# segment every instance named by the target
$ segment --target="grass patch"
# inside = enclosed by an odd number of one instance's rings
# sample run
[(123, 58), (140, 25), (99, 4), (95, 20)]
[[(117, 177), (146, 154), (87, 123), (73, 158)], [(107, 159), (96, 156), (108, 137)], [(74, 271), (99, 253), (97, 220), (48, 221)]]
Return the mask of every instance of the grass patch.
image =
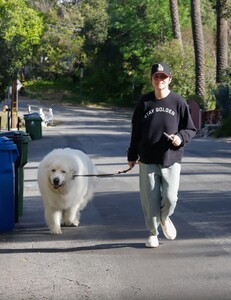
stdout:
[(121, 107), (125, 108), (128, 107), (127, 103), (119, 99), (110, 98), (105, 101), (101, 101), (100, 99), (96, 99), (93, 90), (86, 88), (91, 85), (83, 81), (82, 86), (82, 91), (80, 88), (80, 82), (73, 83), (72, 78), (63, 78), (52, 81), (50, 80), (33, 80), (25, 82), (25, 91), (23, 95), (32, 99), (36, 99), (42, 102), (51, 103), (62, 103), (67, 104), (88, 106), (105, 107)]
[(69, 102), (76, 103), (74, 102), (80, 103), (80, 94), (78, 90), (69, 79), (63, 79), (61, 80), (50, 81), (46, 80), (37, 80), (29, 81), (25, 82), (25, 92), (24, 96), (25, 96), (41, 100), (41, 101), (62, 102)]

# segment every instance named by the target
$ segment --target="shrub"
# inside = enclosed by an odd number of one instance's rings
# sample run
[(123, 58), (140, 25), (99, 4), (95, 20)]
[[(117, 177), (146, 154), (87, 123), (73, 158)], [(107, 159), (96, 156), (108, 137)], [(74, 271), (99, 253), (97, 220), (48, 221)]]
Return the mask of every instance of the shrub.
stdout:
[(231, 114), (230, 114), (225, 118), (223, 119), (222, 124), (214, 133), (214, 136), (217, 137), (231, 137)]

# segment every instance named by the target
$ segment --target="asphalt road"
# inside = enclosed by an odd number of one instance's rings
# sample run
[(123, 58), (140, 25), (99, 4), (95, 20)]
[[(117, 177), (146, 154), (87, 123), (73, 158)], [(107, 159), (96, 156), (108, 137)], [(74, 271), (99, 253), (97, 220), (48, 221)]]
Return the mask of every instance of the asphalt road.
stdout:
[[(42, 201), (38, 191), (36, 175), (38, 165), (43, 156), (53, 149), (61, 147), (70, 147), (82, 150), (88, 154), (96, 165), (99, 172), (110, 173), (127, 168), (126, 153), (130, 136), (131, 111), (117, 109), (75, 108), (68, 106), (53, 106), (55, 126), (43, 128), (43, 139), (30, 142), (28, 162), (25, 167), (24, 196), (24, 212), (13, 232), (0, 234), (0, 300), (40, 299), (95, 300), (126, 300), (130, 299), (145, 300), (195, 300), (231, 299), (231, 192), (231, 139), (196, 138), (185, 148), (178, 205), (172, 219), (178, 231), (177, 240), (169, 241), (160, 233), (160, 247), (148, 250), (144, 246), (148, 233), (145, 227), (139, 199), (138, 178), (138, 166), (128, 173), (99, 179), (95, 196), (82, 213), (79, 228), (63, 228), (63, 235), (55, 236), (49, 234), (44, 222)], [(22, 101), (19, 106), (19, 112), (25, 112), (26, 103)]]

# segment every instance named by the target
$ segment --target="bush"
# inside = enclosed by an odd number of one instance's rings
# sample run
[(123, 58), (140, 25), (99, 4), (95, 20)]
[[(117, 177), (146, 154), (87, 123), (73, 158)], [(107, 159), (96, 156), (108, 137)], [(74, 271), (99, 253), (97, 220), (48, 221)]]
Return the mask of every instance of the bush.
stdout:
[(214, 136), (218, 138), (219, 137), (231, 137), (231, 113), (230, 115), (223, 119), (222, 124), (219, 128), (215, 131)]

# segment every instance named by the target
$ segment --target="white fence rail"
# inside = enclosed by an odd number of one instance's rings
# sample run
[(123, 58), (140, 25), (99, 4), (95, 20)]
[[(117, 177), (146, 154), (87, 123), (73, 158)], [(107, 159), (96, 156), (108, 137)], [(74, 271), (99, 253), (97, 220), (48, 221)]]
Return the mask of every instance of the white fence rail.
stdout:
[(44, 126), (53, 125), (53, 112), (51, 108), (43, 108), (39, 106), (33, 105), (28, 105), (28, 111), (29, 113), (38, 112), (43, 121), (42, 120), (42, 125)]

